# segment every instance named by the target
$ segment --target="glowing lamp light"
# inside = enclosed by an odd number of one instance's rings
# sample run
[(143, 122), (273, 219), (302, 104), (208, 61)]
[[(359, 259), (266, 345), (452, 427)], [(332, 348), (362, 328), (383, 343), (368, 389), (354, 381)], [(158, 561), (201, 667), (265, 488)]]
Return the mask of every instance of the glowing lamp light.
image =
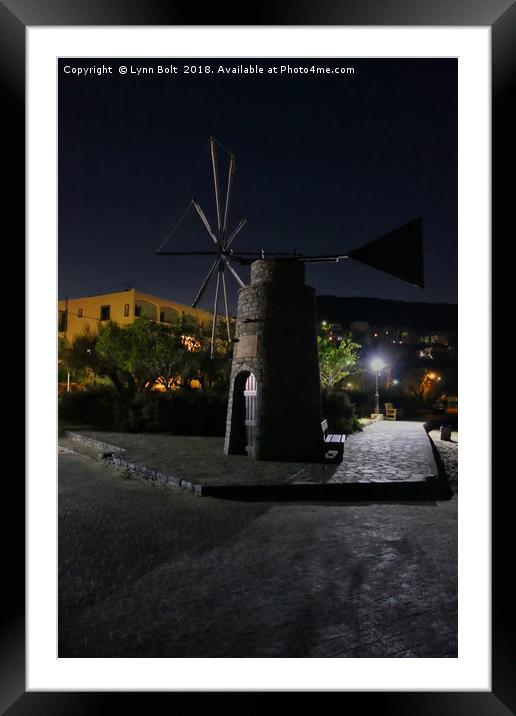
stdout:
[(379, 358), (375, 358), (371, 360), (370, 367), (375, 372), (376, 376), (375, 391), (375, 414), (378, 415), (380, 414), (379, 381), (378, 378), (379, 377), (379, 373), (385, 366), (384, 362)]
[(393, 385), (398, 385), (399, 381), (396, 379), (393, 380)]

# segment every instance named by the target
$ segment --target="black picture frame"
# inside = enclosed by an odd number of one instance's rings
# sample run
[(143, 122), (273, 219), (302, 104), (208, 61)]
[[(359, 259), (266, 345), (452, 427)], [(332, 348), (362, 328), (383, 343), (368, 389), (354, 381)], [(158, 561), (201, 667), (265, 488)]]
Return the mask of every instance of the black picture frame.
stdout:
[[(502, 237), (513, 203), (514, 184), (504, 179), (511, 174), (512, 125), (508, 109), (514, 77), (514, 38), (516, 34), (516, 6), (511, 0), (363, 0), (359, 2), (343, 0), (291, 0), (275, 3), (249, 2), (234, 8), (219, 3), (200, 8), (193, 3), (159, 0), (0, 0), (0, 84), (4, 146), (10, 157), (5, 207), (15, 220), (8, 245), (17, 248), (16, 263), (20, 266), (19, 250), (25, 243), (25, 33), (27, 26), (107, 25), (319, 25), (490, 26), (492, 34), (492, 146), (493, 238)], [(7, 714), (91, 714), (121, 708), (120, 699), (130, 699), (131, 707), (147, 713), (162, 712), (173, 697), (178, 708), (177, 693), (25, 692), (25, 576), (24, 485), (19, 470), (16, 476), (4, 474), (4, 508), (9, 505), (10, 520), (7, 534), (4, 538), (4, 602), (1, 644), (0, 707)], [(384, 714), (498, 715), (515, 713), (516, 695), (513, 601), (509, 580), (511, 572), (507, 548), (513, 541), (512, 522), (504, 512), (512, 507), (504, 497), (505, 487), (503, 470), (500, 485), (493, 479), (492, 492), (494, 509), (492, 539), (493, 589), (492, 598), (492, 688), (491, 692), (342, 692), (338, 698), (349, 708), (358, 697), (360, 707)]]

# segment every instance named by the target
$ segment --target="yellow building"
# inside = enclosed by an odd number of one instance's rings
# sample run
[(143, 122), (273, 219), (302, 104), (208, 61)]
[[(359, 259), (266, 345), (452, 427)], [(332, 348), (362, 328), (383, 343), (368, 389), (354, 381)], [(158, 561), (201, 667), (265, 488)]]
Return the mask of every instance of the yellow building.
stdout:
[(120, 325), (128, 325), (134, 321), (135, 316), (147, 317), (159, 322), (170, 323), (175, 323), (183, 317), (188, 323), (193, 322), (200, 327), (203, 333), (208, 336), (211, 332), (212, 320), (212, 314), (206, 311), (141, 292), (133, 288), (128, 290), (90, 296), (60, 300), (58, 304), (58, 335), (72, 342), (76, 336), (84, 333), (86, 329), (96, 332), (100, 324), (112, 321)]

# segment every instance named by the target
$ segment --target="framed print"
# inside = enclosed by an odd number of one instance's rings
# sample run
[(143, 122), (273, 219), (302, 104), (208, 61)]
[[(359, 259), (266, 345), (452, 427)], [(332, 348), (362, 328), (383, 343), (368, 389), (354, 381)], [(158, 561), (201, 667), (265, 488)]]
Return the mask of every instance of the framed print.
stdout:
[[(491, 524), (491, 500), (501, 511), (506, 504), (490, 472), (490, 215), (494, 234), (502, 230), (509, 188), (500, 178), (508, 163), (508, 111), (514, 5), (502, 1), (487, 8), (455, 1), (440, 10), (425, 2), (347, 8), (345, 2), (260, 9), (248, 17), (210, 11), (201, 22), (179, 3), (105, 4), (1, 0), (1, 79), (12, 164), (8, 205), (27, 218), (27, 476), (24, 500), (19, 480), (6, 482), (16, 523), (9, 533), (10, 602), (3, 637), (2, 706), (7, 713), (88, 713), (131, 690), (130, 699), (168, 699), (172, 692), (336, 691), (391, 713), (510, 713), (515, 703), (508, 593), (503, 562), (509, 522), (502, 517)], [(258, 288), (235, 319), (241, 333), (231, 336), (236, 301), (223, 276), (245, 293), (250, 260), (315, 258), (306, 275), (319, 296), (340, 291), (321, 259), (362, 261), (355, 274), (346, 272), (350, 295), (367, 298), (368, 270), (379, 268), (417, 284), (411, 262), (365, 252), (361, 245), (406, 225), (422, 208), (428, 282), (423, 299), (441, 314), (458, 301), (458, 344), (419, 334), (419, 360), (433, 363), (417, 384), (440, 400), (437, 343), (458, 354), (461, 413), (461, 500), (445, 500), (433, 495), (436, 513), (405, 509), (408, 491), (395, 504), (348, 498), (349, 507), (321, 510), (315, 497), (263, 505), (263, 501), (230, 499), (181, 473), (186, 463), (196, 476), (207, 442), (175, 443), (183, 462), (153, 462), (151, 490), (131, 457), (153, 449), (156, 461), (164, 443), (141, 423), (118, 452), (112, 423), (99, 435), (76, 426), (85, 454), (95, 444), (112, 467), (91, 462), (87, 489), (80, 469), (57, 492), (56, 294), (59, 290), (58, 332), (71, 332), (73, 325), (111, 326), (119, 309), (121, 324), (143, 326), (146, 315), (159, 326), (180, 325), (181, 350), (195, 320), (213, 360), (217, 340), (234, 344), (225, 455), (265, 452), (290, 464), (304, 461), (288, 452), (289, 404), (309, 404), (309, 377), (281, 405), (281, 456), (254, 439), (269, 369), (260, 363), (264, 335), (252, 327), (267, 319)], [(382, 413), (379, 396), (396, 396), (397, 371), (383, 363), (362, 380), (370, 400), (376, 383), (376, 405), (363, 404), (364, 435)], [(175, 366), (165, 379), (162, 362), (155, 375), (166, 397), (150, 401), (147, 373), (141, 379), (145, 420), (158, 420), (156, 405), (182, 391)], [(378, 291), (393, 302), (417, 301), (417, 289), (397, 288), (380, 274)], [(288, 316), (303, 312), (303, 288), (277, 328), (278, 341), (296, 342)], [(155, 252), (194, 253), (199, 264), (181, 263), (168, 290), (169, 256), (153, 257)], [(99, 395), (120, 378), (101, 368), (88, 372)], [(368, 361), (375, 356), (375, 327), (356, 316), (353, 330), (367, 332)], [(134, 478), (112, 492), (106, 476), (111, 468)], [(191, 420), (219, 421), (215, 397)], [(245, 427), (234, 429), (238, 388), (245, 397)], [(386, 337), (393, 324), (384, 321), (383, 344), (409, 342), (409, 331)], [(189, 538), (195, 523), (207, 525), (207, 512), (215, 536)], [(174, 580), (201, 586), (205, 567), (211, 576), (202, 589), (175, 591)], [(205, 245), (189, 237), (191, 217), (206, 231)], [(291, 300), (291, 290), (275, 295), (274, 316)], [(397, 421), (396, 406), (386, 402), (385, 431)], [(58, 377), (65, 393), (73, 394), (74, 373)], [(166, 506), (168, 490), (176, 490), (174, 521)], [(352, 459), (354, 439), (342, 437), (344, 455)], [(361, 572), (366, 560), (380, 554), (376, 570)], [(153, 333), (145, 351), (171, 338)], [(58, 600), (58, 572), (71, 598)], [(134, 516), (136, 493), (141, 507), (139, 517), (125, 523), (124, 510)], [(342, 247), (333, 232), (358, 237)], [(367, 535), (346, 524), (351, 520), (369, 525)], [(192, 379), (203, 390), (207, 374), (199, 370)], [(311, 479), (291, 477), (301, 494)], [(200, 136), (206, 139), (205, 154), (194, 154)], [(354, 372), (346, 371), (346, 388), (352, 395)], [(290, 593), (285, 574), (291, 574), (299, 594)], [(310, 450), (310, 434), (293, 442)], [(177, 487), (160, 484), (178, 472)], [(421, 610), (411, 595), (426, 592)], [(388, 565), (402, 553), (403, 570)], [(134, 588), (117, 574), (133, 573)], [(174, 573), (167, 566), (166, 552), (174, 555)], [(57, 554), (58, 500), (62, 516)], [(453, 570), (458, 530), (458, 576)], [(439, 473), (447, 471), (433, 446)], [(211, 289), (214, 306), (202, 306)], [(256, 285), (266, 280), (253, 268)], [(248, 229), (239, 219), (251, 212)]]

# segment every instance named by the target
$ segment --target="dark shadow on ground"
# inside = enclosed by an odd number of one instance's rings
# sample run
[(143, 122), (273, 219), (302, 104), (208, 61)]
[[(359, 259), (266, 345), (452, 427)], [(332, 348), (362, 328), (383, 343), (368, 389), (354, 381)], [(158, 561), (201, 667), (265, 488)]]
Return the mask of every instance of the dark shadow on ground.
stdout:
[(447, 480), (443, 481), (440, 477), (425, 482), (403, 483), (351, 483), (329, 484), (254, 485), (244, 486), (240, 485), (208, 486), (202, 486), (202, 497), (206, 496), (245, 501), (305, 501), (318, 500), (323, 501), (380, 503), (389, 502), (432, 502), (451, 499), (452, 493)]

